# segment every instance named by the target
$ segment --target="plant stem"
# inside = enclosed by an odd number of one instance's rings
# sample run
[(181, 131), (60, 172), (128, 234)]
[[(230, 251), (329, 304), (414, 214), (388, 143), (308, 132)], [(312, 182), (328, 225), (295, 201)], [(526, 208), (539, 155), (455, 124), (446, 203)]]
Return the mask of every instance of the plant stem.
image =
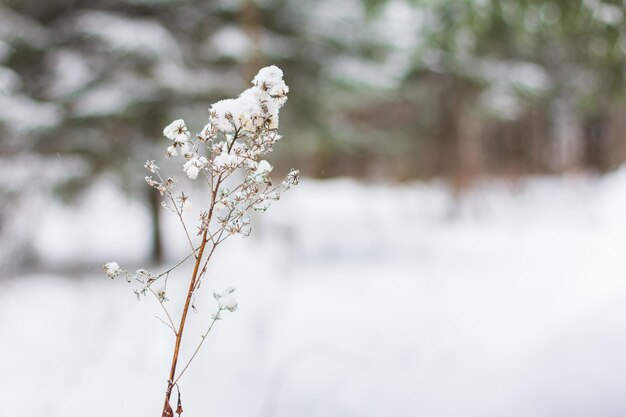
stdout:
[(183, 309), (181, 319), (176, 336), (174, 351), (168, 380), (163, 409), (162, 417), (173, 417), (173, 413), (169, 402), (174, 384), (173, 383), (176, 371), (181, 342), (187, 315), (196, 283), (198, 272), (206, 245), (208, 241), (207, 237), (208, 227), (203, 234), (202, 241), (196, 260), (191, 278), (186, 300)]
[[(175, 384), (174, 381), (183, 333), (187, 315), (191, 302), (193, 294), (196, 288), (198, 274), (206, 246), (209, 241), (208, 237), (209, 227), (204, 230), (202, 237), (202, 241), (195, 259), (195, 263), (182, 313), (181, 320), (177, 331), (174, 349), (164, 402), (162, 417), (173, 417), (173, 412), (169, 402), (171, 397), (172, 389)], [(213, 215), (217, 193), (221, 184), (221, 175), (216, 182), (215, 188), (211, 190), (211, 199), (208, 217), (208, 223), (209, 225)], [(214, 243), (208, 258), (216, 248)]]
[(225, 309), (220, 307), (215, 314), (206, 332), (202, 336), (201, 340), (197, 347), (185, 366), (180, 373), (176, 378), (173, 383), (173, 385), (176, 385), (191, 363), (193, 361), (205, 340), (212, 329), (215, 323), (219, 318), (220, 313)]

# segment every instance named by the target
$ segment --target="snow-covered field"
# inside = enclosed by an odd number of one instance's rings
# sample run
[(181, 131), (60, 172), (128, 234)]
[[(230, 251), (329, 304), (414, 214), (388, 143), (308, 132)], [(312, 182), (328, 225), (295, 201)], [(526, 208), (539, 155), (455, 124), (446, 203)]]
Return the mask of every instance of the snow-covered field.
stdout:
[[(406, 186), (361, 185), (344, 179), (330, 182), (305, 181), (258, 219), (252, 239), (234, 239), (219, 249), (189, 328), (183, 358), (189, 356), (207, 323), (213, 302), (210, 289), (236, 285), (240, 309), (218, 322), (194, 365), (180, 383), (185, 416), (307, 417), (346, 416), (492, 417), (626, 416), (626, 186), (626, 169), (603, 178), (537, 179), (515, 184), (488, 183), (471, 192), (456, 209), (445, 187), (437, 183)], [(138, 302), (124, 280), (109, 281), (101, 272), (100, 264), (115, 259), (134, 270), (147, 251), (145, 236), (148, 225), (142, 209), (103, 185), (72, 212), (51, 204), (43, 214), (37, 249), (43, 262), (57, 271), (78, 258), (92, 269), (73, 273), (44, 272), (5, 276), (0, 281), (0, 417), (156, 416), (160, 412), (173, 339), (170, 330), (152, 316), (160, 314), (158, 304), (148, 298)], [(184, 243), (173, 220), (166, 225), (173, 260), (184, 254)], [(181, 300), (171, 296), (186, 285), (186, 270), (170, 280), (171, 309), (178, 311)], [(165, 267), (149, 267), (157, 273)]]

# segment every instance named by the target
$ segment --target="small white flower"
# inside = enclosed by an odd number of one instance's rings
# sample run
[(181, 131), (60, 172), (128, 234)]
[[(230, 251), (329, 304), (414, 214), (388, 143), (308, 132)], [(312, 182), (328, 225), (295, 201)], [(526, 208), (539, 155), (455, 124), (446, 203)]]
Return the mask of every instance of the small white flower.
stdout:
[(273, 168), (271, 164), (267, 161), (262, 159), (259, 163), (255, 172), (256, 175), (262, 175), (266, 176), (268, 174), (272, 172)]
[(225, 133), (229, 133), (234, 131), (234, 129), (239, 127), (238, 120), (238, 104), (235, 99), (226, 99), (214, 103), (209, 109), (209, 111), (212, 116), (212, 122), (218, 130)]
[(232, 294), (228, 294), (228, 295), (220, 297), (218, 301), (219, 301), (219, 305), (221, 309), (226, 309), (231, 312), (234, 312), (237, 308), (238, 304), (235, 298)]
[(186, 174), (189, 178), (194, 180), (196, 179), (200, 171), (207, 163), (206, 158), (197, 155), (192, 157), (183, 165), (183, 169)]
[(236, 310), (238, 305), (236, 300), (232, 294), (236, 289), (233, 287), (228, 287), (221, 292), (214, 292), (213, 294), (214, 298), (218, 301), (220, 310), (226, 309), (232, 312)]
[(257, 211), (266, 211), (269, 207), (271, 203), (271, 201), (272, 200), (268, 199), (268, 196), (262, 193), (258, 195), (257, 200), (253, 206), (253, 209)]
[(253, 83), (256, 86), (260, 87), (266, 91), (272, 96), (285, 96), (289, 91), (289, 89), (283, 81), (283, 71), (276, 66), (272, 65), (261, 69), (254, 78)]
[(231, 286), (226, 288), (221, 292), (219, 293), (214, 292), (214, 297), (217, 299), (224, 297), (233, 293), (236, 289), (236, 288)]
[(188, 161), (184, 166), (184, 170), (188, 177), (193, 180), (197, 179), (197, 177), (200, 171), (198, 167), (194, 165), (191, 161)]
[(181, 153), (184, 156), (188, 159), (193, 156), (195, 153), (193, 146), (188, 142), (184, 142), (186, 143), (179, 144)]
[(172, 145), (167, 148), (166, 157), (169, 158), (174, 157), (172, 156), (177, 156), (178, 154), (175, 146)]
[(261, 160), (258, 165), (256, 171), (258, 175), (266, 175), (273, 171), (273, 166), (266, 160)]
[(199, 139), (204, 140), (202, 141), (207, 141), (213, 138), (213, 133), (214, 135), (212, 123), (211, 125), (210, 121), (209, 123), (205, 125), (201, 132), (198, 135)]
[(243, 158), (237, 156), (232, 154), (225, 153), (221, 153), (214, 158), (213, 163), (213, 168), (217, 171), (228, 169), (235, 169), (243, 162)]
[(272, 172), (273, 168), (266, 160), (261, 160), (258, 164), (255, 170), (251, 173), (251, 177), (255, 182), (260, 183), (268, 183), (268, 175)]
[(159, 168), (156, 164), (154, 160), (149, 160), (145, 163), (144, 167), (149, 171), (152, 173), (156, 173)]
[(272, 114), (269, 120), (269, 123), (268, 128), (273, 130), (278, 129), (279, 125), (279, 115), (277, 110), (276, 112)]
[(150, 279), (153, 277), (151, 273), (148, 270), (141, 268), (137, 270), (136, 271), (136, 277), (142, 279)]
[[(286, 102), (289, 89), (283, 80), (283, 72), (277, 66), (270, 66), (261, 69), (252, 82), (254, 86), (242, 92), (238, 98), (218, 101), (209, 108), (211, 116), (212, 127), (226, 134), (233, 133), (236, 129), (250, 132), (256, 132), (268, 122), (268, 129), (277, 129), (279, 120), (278, 111)], [(201, 133), (200, 137), (205, 136)]]
[(160, 302), (164, 302), (168, 301), (166, 290), (164, 286), (163, 286), (154, 290), (155, 293)]
[(181, 207), (181, 211), (187, 211), (191, 210), (192, 206), (189, 196), (185, 195), (184, 192), (181, 192), (181, 195), (177, 197), (177, 201), (180, 202)]
[(120, 265), (116, 262), (107, 262), (103, 267), (104, 270), (107, 276), (112, 279), (116, 277), (120, 274), (121, 270)]
[(294, 185), (298, 185), (299, 181), (299, 170), (293, 169), (288, 173), (288, 174), (285, 179), (282, 183), (283, 188), (286, 190), (290, 188), (290, 187)]
[(186, 142), (189, 138), (189, 133), (185, 123), (183, 119), (178, 119), (173, 122), (166, 127), (163, 131), (164, 136), (173, 141), (181, 144)]

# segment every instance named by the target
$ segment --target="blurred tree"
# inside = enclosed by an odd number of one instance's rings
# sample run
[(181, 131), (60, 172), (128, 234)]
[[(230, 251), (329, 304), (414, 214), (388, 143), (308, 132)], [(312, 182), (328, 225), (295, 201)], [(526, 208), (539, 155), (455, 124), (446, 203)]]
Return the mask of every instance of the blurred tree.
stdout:
[(40, 154), (40, 165), (55, 159), (74, 157), (86, 162), (82, 171), (58, 184), (54, 189), (66, 196), (76, 195), (102, 174), (116, 174), (121, 187), (134, 194), (144, 194), (152, 216), (153, 243), (152, 259), (159, 262), (162, 256), (159, 217), (160, 210), (159, 198), (138, 181), (142, 162), (130, 156), (154, 154), (157, 140), (163, 148), (162, 127), (181, 113), (192, 116), (189, 122), (199, 130), (208, 118), (197, 109), (206, 108), (211, 98), (228, 93), (242, 85), (240, 77), (209, 69), (216, 67), (206, 65), (211, 59), (205, 28), (211, 17), (221, 14), (218, 7), (202, 2), (163, 1), (155, 3), (128, 1), (45, 1), (7, 1), (0, 11), (0, 17), (6, 24), (2, 36), (5, 53), (2, 59), (6, 94), (1, 97), (0, 120), (6, 127), (2, 135), (2, 155), (6, 158), (28, 153)]
[[(150, 155), (162, 149), (161, 127), (183, 114), (195, 131), (204, 125), (208, 103), (239, 92), (259, 66), (272, 63), (283, 67), (292, 92), (283, 123), (285, 133), (291, 137), (277, 154), (315, 178), (343, 175), (404, 179), (445, 175), (460, 189), (478, 175), (556, 172), (580, 166), (606, 170), (626, 160), (623, 101), (626, 43), (625, 6), (621, 0), (310, 0), (158, 0), (5, 0), (0, 7), (0, 152), (3, 161), (37, 155), (35, 165), (47, 167), (50, 180), (32, 179), (64, 196), (76, 195), (103, 174), (113, 176), (129, 193), (142, 195), (152, 214), (155, 239), (152, 257), (161, 257), (158, 201), (139, 180), (142, 161), (132, 160), (131, 155)], [(5, 207), (22, 193), (5, 179), (0, 187)], [(66, 165), (65, 174), (53, 174)]]
[[(206, 122), (208, 104), (241, 90), (261, 65), (272, 63), (285, 67), (288, 81), (293, 90), (291, 112), (287, 117), (288, 132), (315, 149), (324, 141), (307, 140), (311, 133), (318, 135), (324, 113), (320, 91), (323, 60), (333, 48), (316, 41), (311, 32), (319, 29), (311, 25), (305, 9), (286, 1), (256, 2), (252, 0), (214, 2), (169, 0), (156, 1), (126, 0), (52, 0), (43, 4), (37, 0), (8, 0), (0, 9), (0, 76), (5, 94), (0, 96), (0, 122), (5, 128), (0, 134), (0, 155), (5, 159), (36, 153), (39, 165), (58, 164), (58, 160), (83, 162), (73, 175), (63, 176), (53, 187), (55, 194), (68, 198), (78, 195), (102, 175), (114, 176), (121, 187), (132, 195), (143, 195), (152, 217), (153, 242), (152, 259), (158, 262), (162, 256), (159, 199), (139, 179), (143, 163), (133, 158), (163, 151), (162, 127), (184, 114), (188, 124), (198, 132)], [(286, 153), (303, 155), (296, 143)]]
[[(444, 175), (460, 186), (481, 172), (497, 172), (498, 168), (516, 166), (514, 172), (559, 172), (567, 168), (588, 167), (604, 170), (624, 161), (626, 155), (615, 136), (616, 129), (609, 125), (623, 121), (622, 102), (626, 43), (624, 2), (619, 1), (583, 0), (517, 1), (478, 0), (446, 1), (389, 1), (369, 2), (371, 27), (383, 26), (388, 33), (374, 33), (385, 46), (374, 60), (379, 67), (378, 80), (384, 79), (384, 64), (392, 62), (396, 76), (391, 91), (382, 99), (376, 95), (360, 94), (359, 108), (351, 110), (354, 120), (363, 130), (414, 141), (413, 154), (417, 159), (409, 176)], [(398, 114), (399, 104), (404, 110), (413, 108), (413, 119)], [(362, 70), (372, 63), (362, 54), (358, 65)], [(612, 163), (600, 162), (599, 154), (612, 155)], [(398, 31), (397, 26), (410, 29)]]

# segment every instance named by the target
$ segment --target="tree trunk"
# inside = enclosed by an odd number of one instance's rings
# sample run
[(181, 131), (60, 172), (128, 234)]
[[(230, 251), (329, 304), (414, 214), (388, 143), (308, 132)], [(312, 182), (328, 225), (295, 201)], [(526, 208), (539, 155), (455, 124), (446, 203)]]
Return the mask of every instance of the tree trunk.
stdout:
[(245, 64), (245, 75), (246, 79), (252, 79), (263, 64), (263, 59), (261, 47), (262, 25), (263, 18), (261, 12), (258, 7), (255, 0), (246, 0), (242, 6), (239, 15), (239, 21), (249, 40), (250, 44), (250, 48)]
[(160, 263), (164, 260), (162, 242), (162, 230), (160, 224), (160, 217), (162, 209), (161, 204), (161, 198), (159, 193), (156, 189), (150, 188), (147, 195), (151, 221), (151, 226), (152, 244), (150, 254), (150, 260), (154, 263)]

